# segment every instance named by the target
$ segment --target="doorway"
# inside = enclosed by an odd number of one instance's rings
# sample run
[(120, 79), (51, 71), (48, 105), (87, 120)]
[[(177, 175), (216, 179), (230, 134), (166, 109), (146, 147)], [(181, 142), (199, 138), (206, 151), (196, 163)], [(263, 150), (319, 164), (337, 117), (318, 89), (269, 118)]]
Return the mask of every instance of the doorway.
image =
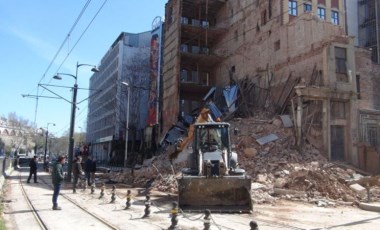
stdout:
[(334, 161), (344, 161), (345, 159), (345, 127), (343, 126), (331, 126), (331, 160)]

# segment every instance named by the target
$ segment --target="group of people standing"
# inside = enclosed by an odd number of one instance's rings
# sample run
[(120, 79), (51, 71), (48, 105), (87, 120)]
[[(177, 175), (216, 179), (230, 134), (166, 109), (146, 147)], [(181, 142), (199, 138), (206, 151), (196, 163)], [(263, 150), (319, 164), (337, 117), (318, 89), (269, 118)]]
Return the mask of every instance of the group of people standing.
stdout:
[[(53, 199), (52, 197), (53, 206), (53, 210), (61, 210), (61, 207), (58, 206), (57, 200), (59, 193), (61, 184), (64, 178), (63, 173), (62, 165), (66, 162), (64, 157), (60, 156), (57, 161), (54, 165), (52, 175), (54, 188)], [(95, 183), (96, 161), (89, 155), (84, 163), (84, 172), (87, 183), (90, 187), (94, 182)], [(77, 187), (78, 181), (83, 174), (82, 160), (82, 156), (76, 156), (74, 160), (72, 165), (73, 181), (73, 193), (76, 193), (76, 189)]]
[[(95, 181), (96, 163), (97, 162), (90, 157), (92, 156), (88, 156), (86, 161), (84, 163), (84, 171), (85, 176), (88, 186), (91, 186)], [(72, 168), (73, 178), (73, 193), (76, 193), (76, 189), (78, 182), (79, 178), (83, 175), (82, 158), (78, 155), (74, 160)]]
[[(82, 167), (82, 156), (77, 156), (74, 160), (72, 165), (73, 181), (73, 193), (76, 193), (77, 184), (79, 179), (83, 174), (83, 168), (84, 166), (84, 173), (86, 180), (87, 184), (90, 186), (95, 183), (96, 161), (90, 156), (88, 156)], [(58, 206), (58, 196), (60, 192), (62, 181), (63, 183), (64, 177), (63, 166), (65, 163), (65, 156), (59, 156), (56, 162), (54, 162), (51, 174), (52, 176), (52, 181), (54, 189), (52, 200), (53, 206), (52, 210), (61, 210), (61, 207)], [(38, 184), (37, 177), (37, 156), (31, 159), (29, 164), (30, 168), (29, 175), (27, 182), (29, 184), (33, 174), (34, 176), (34, 182)]]

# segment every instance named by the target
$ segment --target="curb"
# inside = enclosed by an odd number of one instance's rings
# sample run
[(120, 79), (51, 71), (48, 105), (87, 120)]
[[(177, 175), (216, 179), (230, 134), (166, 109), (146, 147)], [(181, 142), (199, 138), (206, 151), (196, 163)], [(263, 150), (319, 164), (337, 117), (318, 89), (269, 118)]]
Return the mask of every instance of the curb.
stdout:
[(358, 204), (361, 209), (363, 210), (376, 212), (380, 212), (380, 203), (361, 203), (359, 202)]

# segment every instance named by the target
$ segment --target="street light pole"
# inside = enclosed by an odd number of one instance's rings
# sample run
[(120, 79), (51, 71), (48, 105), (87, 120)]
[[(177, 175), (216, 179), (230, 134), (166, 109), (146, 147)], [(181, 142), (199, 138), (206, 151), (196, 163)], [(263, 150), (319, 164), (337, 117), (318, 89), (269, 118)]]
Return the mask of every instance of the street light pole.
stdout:
[(47, 125), (45, 135), (45, 145), (44, 158), (43, 163), (44, 161), (44, 166), (45, 172), (48, 168), (48, 163), (46, 159), (47, 157), (47, 153), (48, 137), (49, 134), (48, 129), (49, 125), (52, 124), (54, 127), (55, 125), (54, 123), (47, 123)]
[(66, 181), (71, 182), (72, 169), (72, 165), (74, 149), (74, 134), (75, 118), (77, 103), (77, 93), (78, 87), (77, 83), (78, 69), (81, 66), (90, 66), (94, 67), (90, 70), (94, 72), (99, 72), (99, 70), (95, 67), (97, 66), (86, 64), (79, 64), (77, 61), (75, 76), (71, 74), (59, 73), (55, 76), (54, 75), (54, 79), (56, 79), (61, 80), (62, 78), (58, 75), (67, 75), (72, 77), (76, 80), (75, 81), (73, 88), (73, 95), (71, 105), (72, 103), (71, 112), (70, 122), (69, 139), (68, 160), (68, 168)]
[(127, 160), (128, 146), (128, 142), (129, 126), (129, 105), (130, 91), (130, 87), (128, 83), (124, 82), (121, 83), (126, 86), (128, 89), (127, 99), (127, 103), (126, 120), (126, 133), (125, 148), (124, 165), (124, 167), (127, 167)]

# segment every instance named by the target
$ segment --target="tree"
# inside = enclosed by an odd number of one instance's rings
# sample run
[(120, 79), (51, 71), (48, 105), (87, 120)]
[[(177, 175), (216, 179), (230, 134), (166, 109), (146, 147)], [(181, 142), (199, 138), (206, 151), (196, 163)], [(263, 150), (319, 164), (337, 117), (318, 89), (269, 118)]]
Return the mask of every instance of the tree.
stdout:
[[(149, 85), (149, 76), (150, 72), (149, 59), (149, 49), (143, 48), (136, 49), (134, 54), (123, 67), (123, 75), (122, 80), (128, 82), (129, 87), (124, 87), (123, 91), (125, 96), (124, 98), (127, 98), (129, 92), (129, 106), (126, 101), (125, 101), (121, 107), (121, 116), (125, 118), (127, 111), (127, 106), (129, 110), (129, 124), (128, 135), (132, 141), (128, 152), (137, 153), (141, 147), (141, 141), (139, 146), (138, 140), (143, 140), (143, 132), (146, 125), (146, 120), (148, 103)], [(133, 164), (137, 157), (137, 154), (132, 154), (132, 157), (128, 156), (129, 162)], [(127, 123), (126, 120), (121, 119), (120, 122), (125, 123), (120, 125), (126, 127)], [(123, 159), (125, 152), (120, 152), (120, 158)]]

